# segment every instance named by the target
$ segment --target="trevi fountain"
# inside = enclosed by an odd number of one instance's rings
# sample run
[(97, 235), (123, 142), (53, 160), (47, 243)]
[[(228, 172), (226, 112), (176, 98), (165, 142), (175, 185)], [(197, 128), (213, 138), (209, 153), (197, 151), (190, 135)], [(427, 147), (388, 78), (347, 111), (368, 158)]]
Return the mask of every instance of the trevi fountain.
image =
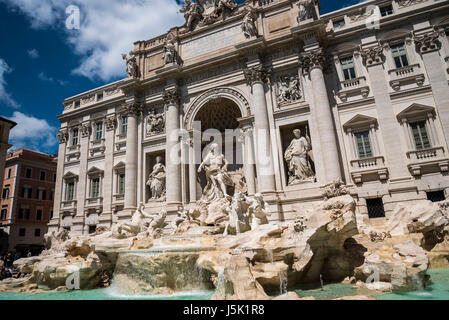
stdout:
[[(449, 200), (429, 201), (425, 195), (448, 194), (447, 128), (449, 91), (436, 81), (447, 78), (446, 67), (435, 67), (435, 61), (447, 64), (449, 52), (448, 20), (438, 6), (449, 6), (443, 1), (368, 1), (321, 16), (319, 0), (248, 0), (238, 6), (234, 0), (187, 0), (181, 11), (187, 22), (152, 40), (135, 42), (132, 53), (124, 56), (128, 78), (67, 100), (62, 114), (54, 215), (45, 238), (45, 249), (40, 256), (15, 260), (14, 267), (21, 277), (0, 282), (0, 299), (212, 299), (216, 300), (413, 299), (449, 299)], [(219, 143), (201, 144), (202, 158), (197, 160), (191, 144), (195, 121), (202, 121), (203, 129), (217, 129), (220, 138), (227, 128), (240, 129), (246, 134), (230, 145), (243, 149), (242, 166), (236, 166)], [(379, 6), (389, 3), (389, 24), (411, 25), (408, 31), (366, 33), (364, 20), (373, 13), (366, 10), (368, 4)], [(191, 159), (182, 165), (171, 161), (169, 150), (181, 140), (181, 157)], [(414, 57), (413, 68), (394, 66), (402, 52)], [(384, 201), (386, 216), (372, 216), (372, 204)], [(413, 25), (406, 17), (421, 14), (427, 20)], [(265, 168), (261, 160), (265, 150), (269, 150)], [(188, 138), (171, 136), (183, 129)], [(98, 187), (93, 194), (89, 189), (93, 182)], [(393, 47), (403, 39), (402, 48)]]

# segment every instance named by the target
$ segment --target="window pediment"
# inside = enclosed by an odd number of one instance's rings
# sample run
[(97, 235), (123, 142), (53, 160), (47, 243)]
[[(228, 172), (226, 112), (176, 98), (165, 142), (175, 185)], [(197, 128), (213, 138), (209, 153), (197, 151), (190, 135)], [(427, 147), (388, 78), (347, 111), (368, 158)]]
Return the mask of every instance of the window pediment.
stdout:
[(121, 161), (122, 162), (120, 162), (113, 167), (113, 169), (117, 171), (118, 170), (124, 169), (126, 165), (125, 163)]
[(412, 104), (412, 105), (408, 107), (397, 115), (398, 120), (401, 121), (402, 119), (406, 119), (410, 118), (427, 116), (429, 114), (434, 114), (435, 112), (435, 108), (433, 107), (428, 106), (420, 104)]
[(96, 167), (93, 167), (88, 170), (88, 175), (92, 175), (103, 174), (104, 171)]
[(66, 173), (63, 177), (64, 180), (75, 179), (79, 178), (77, 177), (79, 176), (75, 174), (69, 171), (69, 172)]
[(379, 125), (376, 118), (360, 114), (357, 114), (357, 115), (343, 125), (344, 130), (346, 131), (350, 131), (354, 129), (365, 127), (369, 127), (373, 125), (375, 126)]

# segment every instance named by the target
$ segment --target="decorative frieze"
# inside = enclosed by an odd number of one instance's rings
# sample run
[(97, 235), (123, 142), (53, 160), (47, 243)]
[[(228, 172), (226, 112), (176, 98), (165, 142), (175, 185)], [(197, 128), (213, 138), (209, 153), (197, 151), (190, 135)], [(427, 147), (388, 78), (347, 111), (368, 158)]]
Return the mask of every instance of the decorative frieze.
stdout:
[(435, 31), (436, 32), (432, 32), (419, 36), (415, 37), (415, 42), (416, 48), (420, 54), (424, 54), (430, 52), (436, 51), (440, 49), (441, 47), (441, 43), (439, 39), (439, 33)]
[(378, 45), (377, 46), (361, 50), (361, 55), (367, 67), (374, 66), (379, 64), (383, 64), (385, 60), (384, 48), (382, 46)]
[(400, 8), (408, 7), (411, 6), (428, 1), (429, 0), (396, 0)]
[(271, 70), (265, 68), (261, 65), (258, 66), (249, 68), (244, 70), (244, 75), (248, 85), (252, 86), (253, 84), (257, 82), (261, 82), (263, 83), (267, 81), (271, 73)]
[(83, 105), (95, 102), (95, 96), (96, 98), (95, 94), (91, 94), (93, 95), (90, 95), (81, 99), (81, 104), (83, 104)]
[(110, 96), (115, 95), (120, 93), (121, 91), (118, 87), (115, 87), (108, 89), (104, 91), (104, 95), (106, 96)]
[(153, 111), (148, 114), (146, 121), (146, 133), (147, 137), (155, 135), (164, 133), (165, 129), (165, 114), (163, 113), (159, 113), (157, 114)]

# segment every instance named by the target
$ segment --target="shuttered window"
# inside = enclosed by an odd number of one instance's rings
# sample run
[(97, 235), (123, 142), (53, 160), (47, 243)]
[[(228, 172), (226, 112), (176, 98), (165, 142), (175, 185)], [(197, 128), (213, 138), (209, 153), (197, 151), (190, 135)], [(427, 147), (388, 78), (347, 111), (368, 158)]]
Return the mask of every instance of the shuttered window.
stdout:
[(355, 134), (359, 157), (360, 159), (369, 158), (373, 156), (371, 145), (369, 137), (369, 131), (365, 131), (356, 133)]

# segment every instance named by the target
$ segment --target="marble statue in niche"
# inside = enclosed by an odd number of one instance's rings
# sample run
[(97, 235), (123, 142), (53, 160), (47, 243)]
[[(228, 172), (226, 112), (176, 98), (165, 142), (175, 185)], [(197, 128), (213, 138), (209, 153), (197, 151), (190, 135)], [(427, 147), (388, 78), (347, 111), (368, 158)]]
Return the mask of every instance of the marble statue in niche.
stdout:
[(134, 54), (132, 50), (129, 54), (129, 58), (126, 54), (122, 54), (122, 58), (126, 61), (126, 67), (128, 76), (132, 78), (138, 78), (139, 76), (137, 61), (135, 54)]
[(282, 105), (295, 102), (301, 100), (302, 96), (298, 75), (293, 75), (289, 76), (280, 76), (277, 82), (278, 90), (277, 95), (277, 99), (278, 105)]
[(292, 185), (298, 183), (306, 181), (314, 181), (315, 177), (315, 174), (312, 169), (308, 153), (312, 150), (311, 142), (309, 136), (305, 137), (301, 135), (301, 130), (297, 129), (293, 131), (295, 138), (291, 142), (285, 153), (284, 157), (288, 164), (288, 172), (289, 178), (288, 185)]
[(218, 144), (214, 143), (210, 146), (210, 150), (206, 157), (199, 167), (197, 172), (200, 173), (204, 170), (206, 175), (207, 184), (203, 192), (203, 199), (210, 202), (224, 198), (228, 198), (227, 190), (227, 186), (234, 186), (232, 179), (229, 174), (227, 169), (228, 165), (228, 162), (223, 154), (219, 153), (218, 148)]
[(165, 117), (164, 113), (156, 113), (152, 111), (148, 114), (147, 118), (147, 122), (146, 129), (147, 136), (150, 136), (163, 133), (165, 129)]
[(153, 167), (153, 171), (150, 174), (148, 179), (147, 184), (150, 188), (152, 196), (151, 200), (165, 201), (166, 183), (166, 169), (162, 161), (162, 157), (157, 155), (156, 159), (156, 163)]
[(243, 20), (241, 27), (244, 34), (247, 39), (254, 37), (257, 37), (258, 33), (257, 27), (256, 27), (255, 23), (256, 19), (256, 15), (253, 9), (251, 8), (252, 9), (248, 9), (248, 11), (244, 17)]
[(314, 4), (314, 0), (301, 0), (298, 5), (299, 5), (299, 11), (298, 22), (301, 22), (310, 19), (314, 18), (314, 11), (315, 9)]

